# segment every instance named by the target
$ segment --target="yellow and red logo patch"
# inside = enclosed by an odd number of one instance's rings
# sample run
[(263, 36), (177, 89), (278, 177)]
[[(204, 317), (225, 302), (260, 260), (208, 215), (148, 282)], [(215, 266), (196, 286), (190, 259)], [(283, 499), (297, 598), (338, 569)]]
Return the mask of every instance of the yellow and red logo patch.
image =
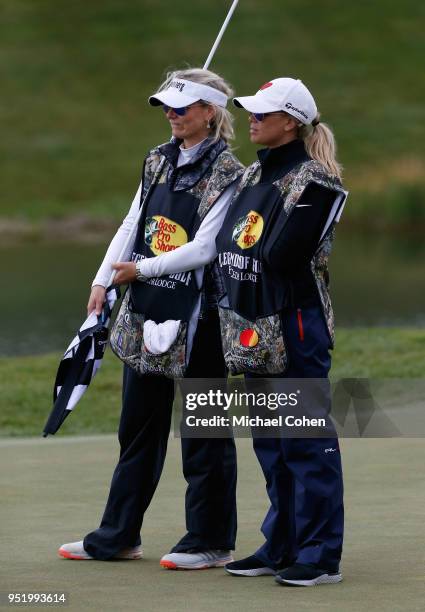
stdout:
[(257, 333), (254, 329), (248, 328), (247, 328), (240, 333), (239, 341), (242, 346), (250, 348), (255, 346), (258, 344), (259, 338)]
[(188, 237), (184, 228), (180, 225), (167, 217), (160, 215), (155, 215), (146, 218), (144, 239), (146, 244), (150, 247), (151, 251), (156, 255), (171, 251), (187, 243)]
[(264, 225), (263, 217), (255, 211), (251, 210), (247, 215), (239, 219), (233, 227), (232, 238), (238, 245), (242, 249), (246, 249), (252, 247), (259, 239), (262, 233)]

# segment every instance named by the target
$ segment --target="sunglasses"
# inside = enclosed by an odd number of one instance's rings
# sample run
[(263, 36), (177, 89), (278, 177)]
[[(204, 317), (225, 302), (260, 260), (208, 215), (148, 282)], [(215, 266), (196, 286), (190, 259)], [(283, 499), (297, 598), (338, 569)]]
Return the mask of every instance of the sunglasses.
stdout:
[(204, 104), (200, 103), (194, 103), (194, 104), (184, 107), (175, 108), (164, 104), (162, 105), (164, 113), (168, 113), (171, 110), (179, 116), (184, 116), (187, 112), (187, 111), (196, 106), (204, 106)]
[(261, 113), (250, 113), (258, 122), (262, 122), (267, 116), (279, 114), (287, 114), (283, 111), (273, 111), (275, 112)]

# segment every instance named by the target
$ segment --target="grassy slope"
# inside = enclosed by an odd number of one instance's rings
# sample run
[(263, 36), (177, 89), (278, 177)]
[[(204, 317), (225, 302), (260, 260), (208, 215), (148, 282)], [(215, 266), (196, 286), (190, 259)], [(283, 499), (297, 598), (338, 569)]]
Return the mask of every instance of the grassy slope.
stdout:
[[(392, 378), (422, 378), (425, 367), (425, 329), (372, 328), (340, 329), (337, 334), (337, 344), (334, 352), (332, 374), (333, 378), (348, 377)], [(0, 414), (0, 436), (15, 435), (40, 435), (51, 406), (51, 391), (60, 355), (50, 354), (45, 356), (0, 359), (0, 395), (2, 403)], [(112, 432), (117, 429), (119, 414), (121, 383), (121, 368), (119, 360), (108, 350), (101, 371), (88, 392), (76, 409), (77, 413), (67, 420), (62, 430), (68, 434)]]
[[(200, 65), (208, 51), (229, 4), (227, 0), (175, 4), (167, 0), (78, 0), (68, 3), (51, 0), (0, 0), (0, 76), (2, 81), (0, 167), (2, 191), (0, 217), (37, 220), (52, 216), (66, 216), (83, 213), (89, 216), (119, 218), (124, 213), (137, 184), (142, 157), (147, 148), (170, 135), (160, 111), (147, 108), (146, 98), (155, 88), (165, 68), (185, 61)], [(425, 217), (423, 141), (425, 137), (424, 80), (419, 78), (424, 49), (422, 30), (425, 4), (416, 0), (344, 3), (334, 0), (322, 0), (320, 6), (312, 0), (242, 0), (212, 67), (226, 75), (240, 93), (249, 93), (265, 80), (284, 74), (299, 75), (313, 88), (324, 117), (335, 127), (352, 199), (347, 214), (356, 217), (379, 205), (381, 222), (412, 222)], [(245, 117), (241, 111), (238, 115), (240, 158), (248, 163), (254, 154), (247, 140)]]

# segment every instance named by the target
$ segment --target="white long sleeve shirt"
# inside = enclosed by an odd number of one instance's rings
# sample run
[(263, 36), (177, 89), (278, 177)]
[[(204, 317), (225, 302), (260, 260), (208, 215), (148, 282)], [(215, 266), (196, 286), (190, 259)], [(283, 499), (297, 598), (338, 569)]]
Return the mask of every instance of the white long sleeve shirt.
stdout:
[[(139, 264), (142, 274), (148, 277), (153, 277), (193, 270), (200, 270), (217, 256), (215, 240), (223, 221), (237, 186), (237, 182), (229, 186), (223, 193), (217, 201), (210, 212), (206, 215), (193, 239), (185, 244), (174, 250), (155, 257), (143, 259)], [(142, 185), (140, 184), (127, 215), (111, 242), (93, 282), (92, 286), (96, 285), (107, 286), (112, 270), (112, 264), (116, 263), (126, 240), (132, 229), (139, 210)], [(186, 150), (180, 146), (180, 152), (177, 167), (190, 163), (191, 159), (197, 152), (202, 142)], [(123, 258), (123, 261), (129, 261), (134, 245), (130, 244), (128, 251)]]

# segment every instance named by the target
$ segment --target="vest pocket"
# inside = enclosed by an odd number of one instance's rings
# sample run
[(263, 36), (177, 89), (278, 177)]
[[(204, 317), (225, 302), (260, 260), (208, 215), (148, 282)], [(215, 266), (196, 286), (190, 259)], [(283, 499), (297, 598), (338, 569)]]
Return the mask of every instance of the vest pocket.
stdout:
[(128, 289), (124, 296), (110, 335), (110, 345), (112, 350), (116, 356), (133, 369), (137, 371), (140, 357), (143, 340), (143, 315), (134, 312), (129, 309), (130, 292)]
[(130, 292), (127, 290), (122, 302), (115, 322), (111, 331), (110, 342), (112, 351), (125, 363), (141, 375), (148, 374), (165, 376), (170, 378), (183, 377), (186, 369), (187, 336), (188, 326), (187, 321), (181, 321), (174, 341), (164, 353), (156, 354), (149, 352), (145, 344), (143, 336), (144, 326), (144, 315), (132, 311), (130, 307)]
[(268, 375), (284, 373), (287, 366), (287, 354), (282, 326), (281, 318), (279, 314), (270, 315), (266, 317), (259, 318), (254, 322), (248, 320), (229, 309), (219, 306), (220, 323), (224, 357), (227, 366), (231, 374), (251, 373)]
[(164, 353), (156, 354), (149, 352), (143, 339), (141, 350), (140, 360), (138, 368), (140, 374), (164, 375), (170, 378), (178, 378), (184, 376), (186, 369), (187, 333), (188, 323), (181, 320), (175, 340)]

